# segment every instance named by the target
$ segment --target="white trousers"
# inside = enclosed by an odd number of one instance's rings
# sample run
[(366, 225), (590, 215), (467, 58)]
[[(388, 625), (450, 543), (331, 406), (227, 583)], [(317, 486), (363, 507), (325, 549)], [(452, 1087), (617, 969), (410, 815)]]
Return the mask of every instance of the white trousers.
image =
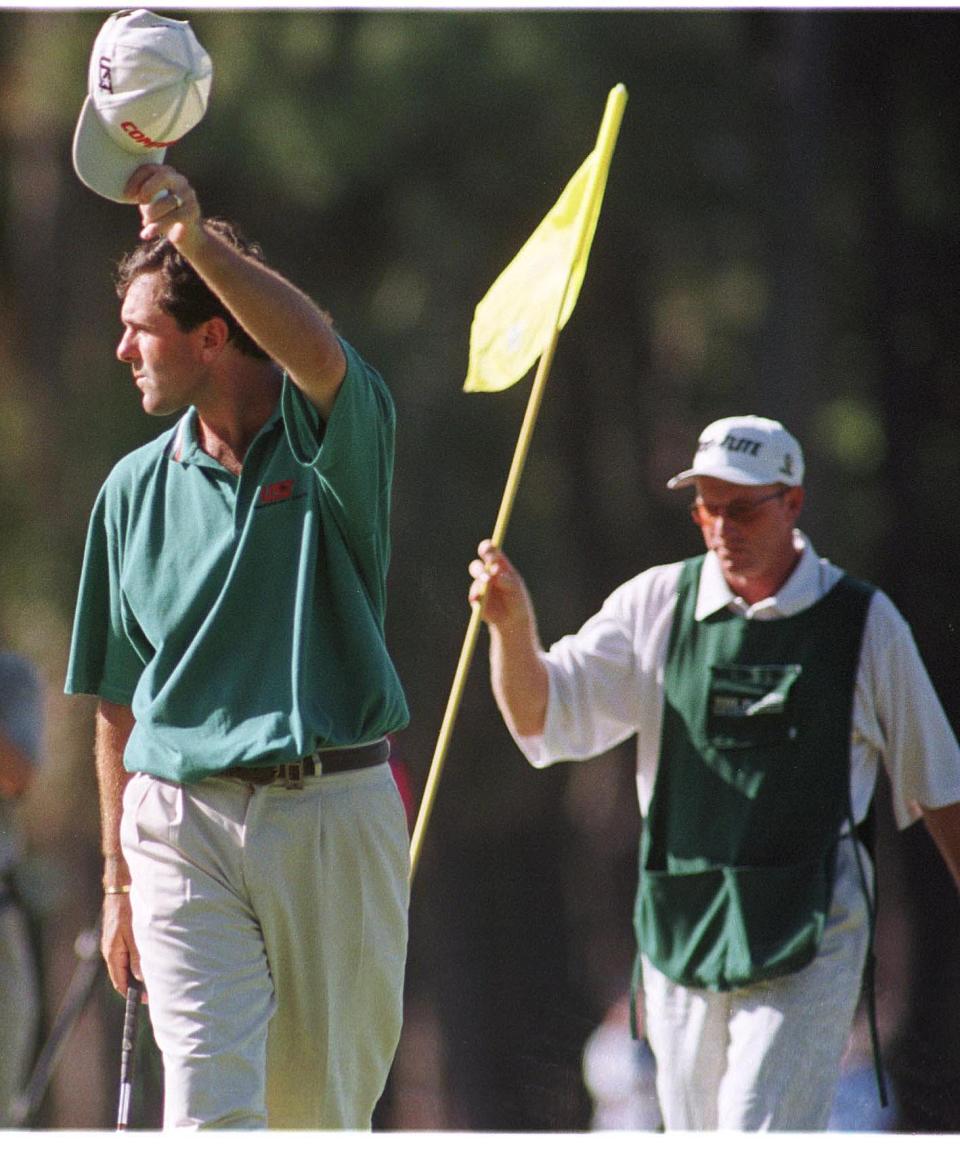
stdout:
[(399, 1040), (407, 937), (409, 850), (405, 812), (387, 763), (367, 769), (307, 779), (303, 790), (251, 786), (215, 776), (185, 787), (136, 773), (127, 784), (120, 838), (131, 873), (134, 934), (140, 952), (152, 1026), (164, 1060), (164, 1128), (228, 1127), (368, 1130)]
[[(813, 963), (792, 975), (725, 993), (680, 987), (642, 959), (646, 1034), (657, 1061), (657, 1088), (666, 1130), (709, 1130), (713, 1129), (803, 1131), (826, 1129), (859, 996), (868, 938), (867, 911), (851, 839), (840, 841), (833, 901), (819, 952)], [(868, 854), (861, 848), (860, 855), (871, 891), (873, 880)]]

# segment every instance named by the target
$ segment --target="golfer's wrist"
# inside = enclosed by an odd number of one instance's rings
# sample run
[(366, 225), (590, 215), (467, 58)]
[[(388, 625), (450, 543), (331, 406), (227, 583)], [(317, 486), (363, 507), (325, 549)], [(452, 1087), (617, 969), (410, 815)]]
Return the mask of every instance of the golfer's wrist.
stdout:
[(103, 890), (106, 895), (126, 894), (130, 892), (130, 875), (121, 853), (109, 853), (104, 855), (104, 871), (102, 881)]

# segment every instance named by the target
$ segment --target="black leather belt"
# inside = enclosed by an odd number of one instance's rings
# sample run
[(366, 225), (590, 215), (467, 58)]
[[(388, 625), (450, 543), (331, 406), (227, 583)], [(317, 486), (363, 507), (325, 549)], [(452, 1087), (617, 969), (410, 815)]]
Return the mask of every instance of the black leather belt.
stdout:
[(303, 788), (304, 778), (355, 770), (380, 764), (389, 759), (390, 745), (387, 738), (377, 742), (355, 747), (326, 750), (320, 750), (295, 762), (266, 766), (230, 767), (217, 775), (238, 779), (246, 783), (260, 785), (279, 784), (288, 789)]

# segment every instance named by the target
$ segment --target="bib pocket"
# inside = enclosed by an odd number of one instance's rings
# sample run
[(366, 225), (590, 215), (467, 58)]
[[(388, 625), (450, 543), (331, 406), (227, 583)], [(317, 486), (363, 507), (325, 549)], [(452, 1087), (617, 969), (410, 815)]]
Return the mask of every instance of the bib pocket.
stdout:
[(682, 985), (721, 991), (730, 990), (797, 971), (814, 959), (824, 930), (832, 892), (835, 857), (834, 850), (827, 857), (790, 865), (753, 867), (714, 866), (684, 872), (676, 870), (642, 871), (634, 918), (639, 948), (663, 974)]
[(790, 694), (803, 670), (800, 664), (767, 664), (763, 665), (711, 665), (706, 710), (706, 739), (716, 750), (727, 751), (788, 743), (797, 737), (797, 728)]

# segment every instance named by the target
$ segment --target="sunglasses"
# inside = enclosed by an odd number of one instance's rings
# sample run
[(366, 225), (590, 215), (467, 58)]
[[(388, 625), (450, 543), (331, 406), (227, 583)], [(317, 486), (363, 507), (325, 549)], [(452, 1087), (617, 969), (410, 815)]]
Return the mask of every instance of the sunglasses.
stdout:
[(728, 504), (706, 503), (700, 496), (691, 504), (690, 509), (693, 520), (701, 527), (711, 525), (721, 518), (741, 526), (746, 526), (756, 521), (762, 513), (760, 509), (771, 500), (782, 498), (790, 488), (782, 488), (777, 491), (755, 500), (737, 500)]

